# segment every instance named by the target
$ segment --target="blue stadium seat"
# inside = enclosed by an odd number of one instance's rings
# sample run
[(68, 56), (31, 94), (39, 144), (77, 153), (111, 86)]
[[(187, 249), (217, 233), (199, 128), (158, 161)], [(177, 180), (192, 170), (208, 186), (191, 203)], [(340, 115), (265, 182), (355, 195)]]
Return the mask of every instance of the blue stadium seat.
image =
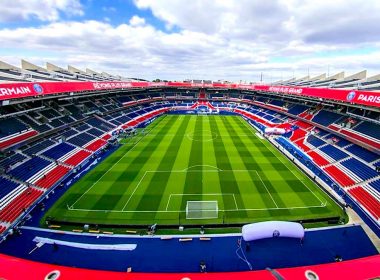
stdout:
[(0, 200), (12, 191), (20, 185), (7, 179), (3, 177), (0, 177)]
[(375, 170), (358, 160), (354, 158), (350, 158), (340, 163), (354, 173), (359, 177), (364, 180), (370, 179), (374, 177), (378, 176), (378, 174)]
[(295, 115), (297, 115), (303, 112), (308, 109), (309, 109), (309, 107), (302, 105), (297, 105), (299, 104), (292, 106), (289, 107), (288, 113)]
[(45, 156), (56, 160), (63, 156), (69, 152), (75, 149), (75, 147), (70, 145), (66, 143), (60, 143), (52, 148), (47, 150), (41, 154)]
[(346, 157), (348, 157), (348, 154), (331, 145), (329, 145), (322, 147), (320, 150), (332, 158), (336, 160), (340, 160)]
[(24, 181), (25, 181), (44, 168), (50, 164), (52, 163), (48, 161), (39, 157), (35, 157), (18, 166), (14, 169), (9, 172), (9, 174), (15, 177)]
[(348, 151), (362, 159), (368, 162), (371, 162), (380, 158), (380, 156), (361, 147), (357, 145), (353, 145), (345, 149)]
[(312, 119), (312, 121), (320, 124), (324, 126), (327, 126), (333, 123), (338, 121), (338, 120), (343, 118), (345, 117), (337, 113), (323, 110), (320, 110)]
[(364, 121), (365, 122), (361, 123), (352, 129), (354, 129), (354, 130), (362, 133), (374, 137), (372, 138), (380, 139), (380, 125)]
[(369, 184), (369, 185), (379, 192), (380, 192), (380, 179), (377, 180), (370, 183)]
[(314, 146), (314, 147), (318, 147), (323, 145), (327, 143), (313, 135), (309, 135), (307, 139), (307, 142)]
[(45, 140), (43, 141), (38, 143), (30, 147), (23, 150), (23, 154), (24, 153), (30, 156), (34, 154), (36, 154), (41, 151), (55, 144), (56, 143), (50, 140)]
[(0, 119), (0, 138), (6, 137), (6, 136), (21, 132), (28, 129), (28, 127), (15, 118), (10, 118), (8, 119)]

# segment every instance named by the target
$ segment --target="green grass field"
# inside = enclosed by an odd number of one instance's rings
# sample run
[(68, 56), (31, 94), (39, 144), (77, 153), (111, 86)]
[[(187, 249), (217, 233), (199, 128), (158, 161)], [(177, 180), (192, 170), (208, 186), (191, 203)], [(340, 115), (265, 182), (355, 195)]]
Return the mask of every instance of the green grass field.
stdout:
[[(172, 225), (185, 224), (237, 224), (268, 220), (302, 220), (337, 217), (344, 217), (343, 211), (306, 176), (266, 140), (258, 137), (255, 131), (239, 116), (202, 116), (166, 115), (159, 118), (145, 129), (145, 134), (130, 139), (111, 155), (72, 186), (55, 204), (45, 216), (57, 221), (112, 225), (119, 224), (125, 225), (158, 224)], [(186, 219), (186, 201), (216, 201), (219, 210), (217, 219)]]

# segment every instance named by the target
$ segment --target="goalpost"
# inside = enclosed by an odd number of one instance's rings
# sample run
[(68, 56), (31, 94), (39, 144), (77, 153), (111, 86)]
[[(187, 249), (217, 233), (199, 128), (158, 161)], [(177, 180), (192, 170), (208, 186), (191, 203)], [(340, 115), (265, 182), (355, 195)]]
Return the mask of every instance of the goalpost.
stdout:
[(186, 210), (186, 219), (214, 219), (218, 218), (218, 202), (216, 201), (187, 201)]

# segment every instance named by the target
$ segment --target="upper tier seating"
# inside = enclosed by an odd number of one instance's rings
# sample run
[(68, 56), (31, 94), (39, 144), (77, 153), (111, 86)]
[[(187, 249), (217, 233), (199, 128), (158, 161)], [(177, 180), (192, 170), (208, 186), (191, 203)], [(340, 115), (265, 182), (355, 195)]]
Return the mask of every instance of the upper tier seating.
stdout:
[(338, 121), (338, 120), (343, 118), (343, 116), (337, 113), (324, 110), (320, 110), (312, 119), (312, 121), (320, 124), (324, 126), (327, 126), (333, 123)]
[(0, 139), (7, 136), (19, 133), (28, 129), (28, 127), (15, 118), (10, 118), (6, 119), (0, 119)]
[(377, 124), (364, 121), (353, 128), (354, 130), (370, 136), (372, 137), (380, 140), (380, 125)]
[(309, 107), (302, 105), (297, 105), (299, 104), (291, 106), (290, 105), (288, 112), (289, 113), (295, 115), (297, 115), (307, 110), (308, 108), (309, 110)]

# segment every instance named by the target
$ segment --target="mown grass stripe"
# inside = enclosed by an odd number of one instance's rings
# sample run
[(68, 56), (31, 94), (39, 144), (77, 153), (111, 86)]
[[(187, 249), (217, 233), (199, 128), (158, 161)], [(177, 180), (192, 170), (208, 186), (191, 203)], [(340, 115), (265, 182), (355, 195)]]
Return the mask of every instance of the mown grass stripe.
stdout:
[[(202, 194), (202, 176), (203, 178), (202, 172), (197, 173), (197, 176), (193, 176), (193, 174), (188, 172), (186, 175), (185, 186), (184, 184), (183, 193), (186, 194)], [(194, 166), (203, 165), (202, 154), (202, 150), (203, 146), (201, 141), (194, 141), (194, 137), (193, 140), (191, 147), (191, 151), (188, 164), (189, 168), (199, 168)], [(198, 137), (203, 130), (203, 117), (197, 116), (195, 118), (194, 136)], [(185, 209), (187, 202), (188, 198), (183, 195), (180, 209)]]
[[(220, 181), (221, 183), (220, 188), (223, 193), (232, 193), (236, 194), (235, 199), (237, 200), (237, 204), (241, 206), (244, 204), (241, 198), (241, 195), (239, 187), (237, 183), (237, 179), (233, 172), (219, 172)], [(222, 139), (219, 137), (214, 139), (213, 138), (214, 149), (217, 166), (219, 169), (226, 170), (234, 170), (230, 162), (226, 147), (225, 146)], [(226, 135), (226, 133), (230, 134), (231, 132), (222, 128), (218, 123), (213, 115), (210, 119), (210, 123), (217, 135)], [(228, 220), (235, 218), (242, 218), (247, 217), (246, 211), (239, 211), (235, 212), (225, 212), (225, 219)], [(224, 205), (228, 204), (227, 197), (223, 196)]]

